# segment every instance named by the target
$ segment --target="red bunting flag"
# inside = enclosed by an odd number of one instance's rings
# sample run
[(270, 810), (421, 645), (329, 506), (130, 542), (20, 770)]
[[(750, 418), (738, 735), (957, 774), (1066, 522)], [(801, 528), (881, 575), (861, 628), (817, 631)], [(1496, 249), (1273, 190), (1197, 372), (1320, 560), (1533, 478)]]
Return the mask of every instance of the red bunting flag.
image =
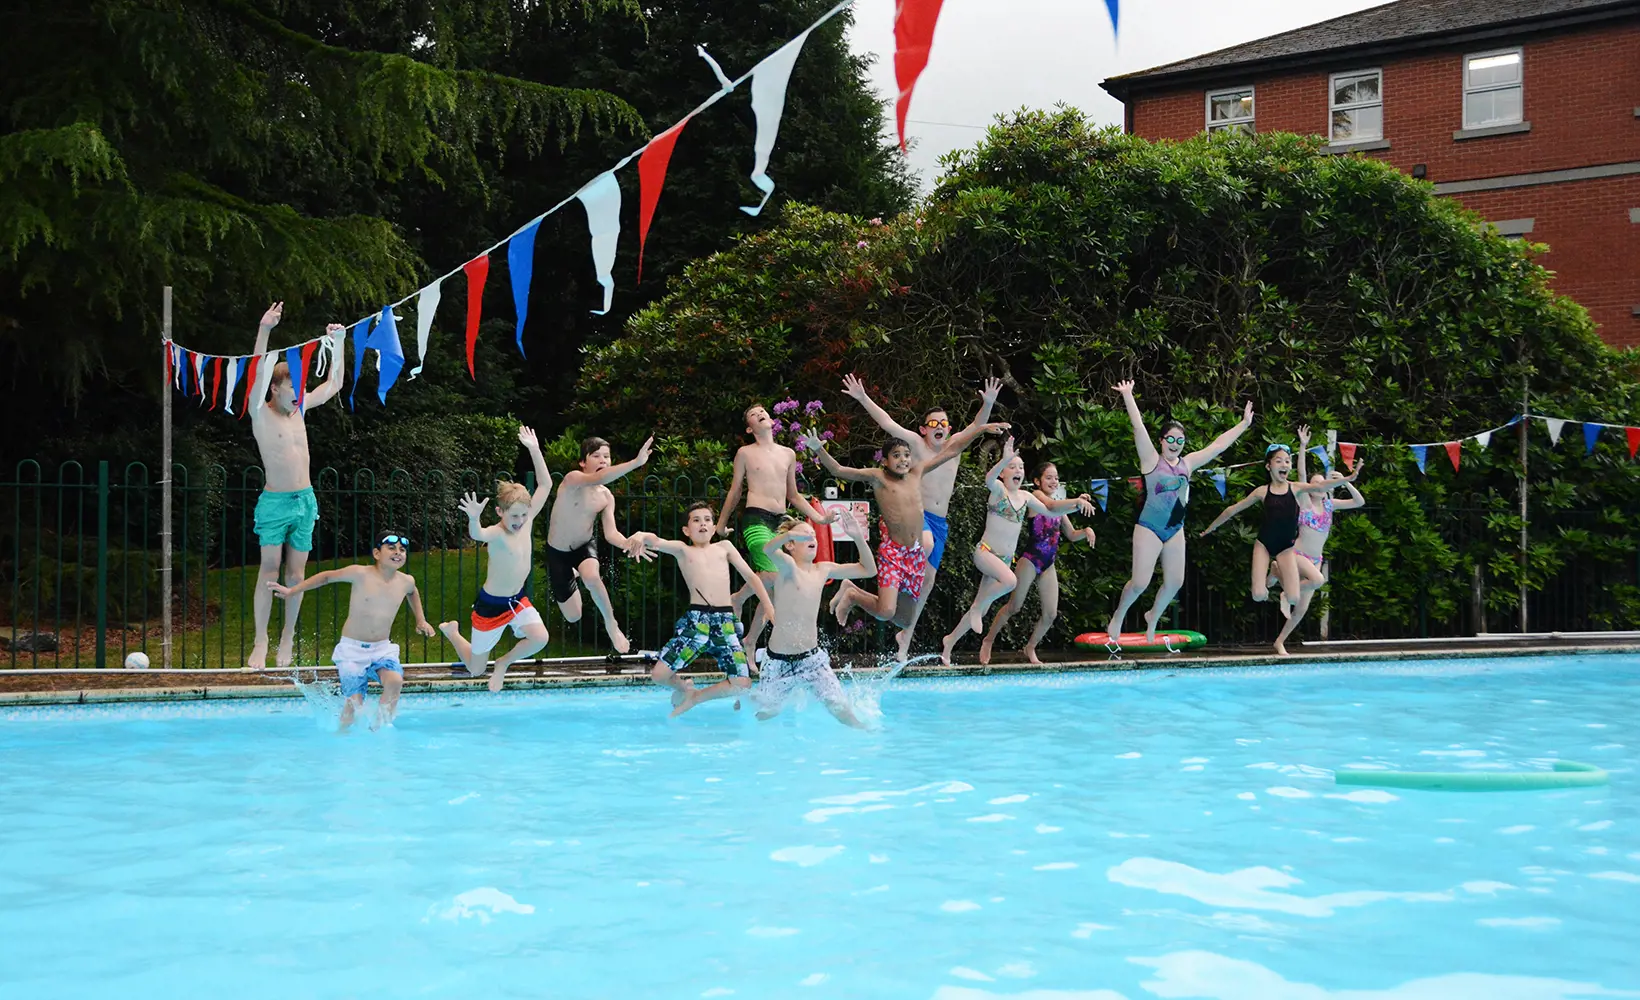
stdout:
[(212, 378), (211, 401), (213, 410), (218, 404), (223, 362), (224, 358), (218, 357), (214, 359), (212, 367)]
[(637, 280), (642, 281), (644, 247), (647, 235), (663, 189), (670, 158), (678, 138), (691, 116), (684, 118), (653, 139), (646, 145), (639, 158), (638, 169), (640, 180), (639, 255), (637, 267)]
[(244, 419), (251, 409), (257, 384), (257, 372), (261, 359), (261, 355), (251, 355), (245, 375), (245, 402), (240, 415), (240, 419)]
[(467, 279), (467, 303), (466, 356), (470, 375), (476, 382), (476, 374), (474, 368), (474, 355), (482, 309), (482, 296), (489, 268), (488, 254), (467, 262), (462, 269)]
[(1338, 446), (1340, 457), (1348, 469), (1352, 472), (1354, 472), (1356, 451), (1358, 446), (1354, 443), (1339, 442)]
[(172, 342), (166, 340), (164, 353), (166, 363), (165, 368), (165, 381), (168, 386), (172, 384), (174, 380), (174, 369), (173, 346)]
[(1142, 492), (1143, 488), (1142, 479), (1138, 478), (1130, 478), (1128, 481), (1130, 485), (1134, 488), (1136, 492)]
[(1459, 471), (1462, 445), (1462, 441), (1446, 442), (1444, 446), (1455, 471)]
[(1638, 448), (1640, 450), (1640, 427), (1628, 427), (1626, 430), (1626, 435), (1631, 461), (1635, 456)]
[(311, 362), (312, 356), (319, 343), (316, 339), (304, 345), (301, 352), (301, 381), (296, 385), (297, 392), (296, 405), (298, 410), (302, 409), (305, 402), (307, 374), (312, 370)]
[(906, 151), (905, 126), (913, 90), (920, 75), (927, 66), (936, 25), (943, 0), (898, 0), (895, 22), (895, 47), (894, 64), (898, 94), (896, 105), (896, 117), (901, 153)]

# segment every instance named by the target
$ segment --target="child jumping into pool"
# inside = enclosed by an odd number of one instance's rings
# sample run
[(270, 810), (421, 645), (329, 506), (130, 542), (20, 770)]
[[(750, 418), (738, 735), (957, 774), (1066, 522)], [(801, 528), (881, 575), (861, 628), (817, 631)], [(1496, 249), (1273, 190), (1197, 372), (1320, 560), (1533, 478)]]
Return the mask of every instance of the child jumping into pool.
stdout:
[(629, 653), (631, 645), (617, 623), (607, 589), (601, 579), (593, 529), (601, 521), (606, 542), (633, 555), (639, 548), (620, 532), (614, 519), (614, 497), (606, 485), (643, 466), (649, 460), (653, 437), (646, 440), (632, 460), (612, 466), (609, 442), (599, 437), (589, 437), (582, 441), (579, 467), (563, 474), (549, 517), (546, 557), (551, 594), (566, 622), (573, 623), (581, 620), (583, 608), (578, 582), (587, 590), (600, 614), (616, 655)]
[(1247, 401), (1242, 420), (1198, 451), (1185, 454), (1186, 437), (1183, 425), (1173, 420), (1164, 423), (1159, 447), (1151, 441), (1133, 395), (1134, 381), (1126, 380), (1113, 387), (1121, 396), (1132, 426), (1142, 479), (1144, 503), (1132, 535), (1132, 572), (1107, 627), (1107, 644), (1114, 650), (1120, 643), (1121, 628), (1128, 611), (1149, 586), (1159, 558), (1164, 577), (1151, 610), (1145, 615), (1147, 643), (1153, 642), (1160, 618), (1183, 583), (1186, 560), (1186, 540), (1183, 530), (1191, 475), (1231, 446), (1253, 424), (1253, 404)]
[(844, 467), (825, 450), (823, 441), (812, 432), (805, 437), (806, 449), (815, 455), (831, 476), (870, 484), (881, 513), (881, 535), (877, 557), (877, 592), (872, 595), (848, 580), (843, 580), (838, 594), (832, 599), (831, 608), (840, 626), (846, 624), (854, 607), (882, 621), (893, 620), (902, 592), (915, 601), (921, 593), (927, 564), (923, 540), (922, 478), (929, 472), (957, 458), (972, 439), (982, 433), (1009, 429), (1007, 423), (992, 423), (971, 427), (950, 439), (942, 451), (925, 461), (915, 461), (910, 443), (893, 438), (881, 447), (881, 468), (871, 469)]
[[(662, 539), (650, 532), (636, 532), (632, 537), (647, 549), (673, 556), (690, 591), (690, 611), (676, 622), (674, 637), (664, 646), (651, 675), (655, 682), (673, 690), (673, 717), (680, 715), (702, 702), (730, 696), (751, 685), (747, 662), (740, 638), (740, 623), (731, 605), (731, 566), (759, 598), (761, 614), (772, 621), (773, 611), (765, 584), (730, 542), (713, 540), (718, 524), (710, 504), (698, 501), (685, 511), (685, 540)], [(702, 691), (677, 674), (704, 652), (711, 656), (726, 679)]]
[(1069, 511), (1088, 508), (1082, 504), (1092, 500), (1086, 493), (1075, 499), (1055, 499), (1061, 485), (1057, 468), (1053, 462), (1043, 462), (1036, 471), (1034, 497), (1050, 510), (1046, 515), (1036, 514), (1026, 518), (1024, 535), (1025, 547), (1012, 566), (1018, 582), (1005, 606), (995, 617), (980, 647), (979, 661), (982, 665), (990, 663), (993, 644), (1008, 620), (1022, 608), (1032, 586), (1037, 587), (1041, 605), (1041, 613), (1022, 651), (1030, 663), (1041, 664), (1035, 649), (1058, 616), (1059, 582), (1056, 562), (1061, 539), (1069, 541), (1085, 540), (1091, 548), (1097, 541), (1092, 527), (1078, 529), (1070, 522)]
[[(734, 459), (731, 485), (715, 528), (716, 534), (725, 538), (730, 532), (728, 520), (744, 495), (745, 505), (741, 520), (741, 537), (746, 549), (745, 557), (767, 587), (777, 569), (764, 553), (764, 545), (775, 533), (790, 506), (815, 523), (830, 523), (832, 516), (815, 508), (798, 490), (796, 480), (796, 455), (793, 449), (775, 442), (773, 421), (763, 404), (753, 404), (744, 411), (745, 431), (753, 437), (753, 442), (738, 449)], [(748, 643), (755, 649), (767, 621), (760, 606), (752, 616)], [(742, 605), (752, 591), (744, 585), (731, 599), (737, 616)]]
[[(759, 705), (758, 720), (775, 718), (796, 688), (805, 684), (840, 722), (859, 729), (866, 726), (855, 714), (831, 666), (829, 653), (819, 645), (817, 622), (823, 590), (830, 580), (870, 578), (878, 573), (869, 545), (859, 544), (860, 560), (845, 564), (816, 560), (818, 545), (813, 527), (802, 519), (786, 518), (780, 523), (778, 533), (763, 546), (763, 551), (777, 567), (773, 588), (775, 616), (768, 647), (757, 652), (762, 674), (753, 694)], [(864, 538), (866, 534), (850, 514), (844, 512), (838, 522), (850, 538)]]
[(461, 637), (458, 621), (443, 622), (438, 628), (462, 658), (468, 676), (479, 677), (486, 673), (488, 655), (509, 627), (520, 641), (497, 661), (487, 686), (493, 693), (502, 689), (506, 672), (512, 664), (545, 648), (549, 638), (545, 623), (525, 593), (531, 570), (533, 522), (547, 502), (552, 482), (533, 429), (521, 425), (518, 438), (531, 457), (537, 482), (533, 495), (521, 483), (497, 482), (496, 511), (501, 523), (484, 527), (480, 522), (487, 500), (478, 499), (474, 493), (466, 493), (458, 507), (468, 515), (470, 538), (488, 547), (488, 566), (485, 581), (473, 605), (471, 643)]
[(346, 731), (353, 723), (371, 680), (377, 680), (382, 690), (375, 728), (392, 725), (403, 680), (399, 647), (389, 638), (401, 605), (408, 601), (417, 632), (430, 638), (436, 633), (425, 617), (416, 583), (410, 575), (401, 572), (407, 560), (409, 539), (400, 532), (392, 531), (381, 534), (372, 549), (373, 565), (358, 564), (321, 572), (288, 587), (270, 579), (265, 585), (270, 594), (290, 602), (304, 593), (336, 582), (350, 585), (349, 610), (331, 660), (337, 667), (344, 703), (339, 722), (339, 731)]
[[(1266, 463), (1269, 482), (1256, 488), (1240, 501), (1224, 509), (1201, 534), (1205, 536), (1242, 511), (1255, 504), (1263, 504), (1263, 519), (1252, 551), (1251, 594), (1253, 600), (1262, 602), (1269, 597), (1268, 579), (1273, 569), (1282, 587), (1280, 610), (1287, 620), (1273, 645), (1278, 655), (1288, 655), (1284, 643), (1301, 619), (1301, 586), (1317, 587), (1322, 579), (1320, 569), (1308, 560), (1300, 559), (1293, 547), (1299, 535), (1299, 510), (1297, 498), (1300, 494), (1331, 489), (1327, 484), (1293, 483), (1288, 478), (1292, 465), (1292, 452), (1288, 445), (1277, 443), (1266, 448)], [(1362, 469), (1359, 462), (1355, 471), (1342, 481), (1353, 482)], [(1307, 610), (1308, 602), (1302, 602), (1302, 607)]]

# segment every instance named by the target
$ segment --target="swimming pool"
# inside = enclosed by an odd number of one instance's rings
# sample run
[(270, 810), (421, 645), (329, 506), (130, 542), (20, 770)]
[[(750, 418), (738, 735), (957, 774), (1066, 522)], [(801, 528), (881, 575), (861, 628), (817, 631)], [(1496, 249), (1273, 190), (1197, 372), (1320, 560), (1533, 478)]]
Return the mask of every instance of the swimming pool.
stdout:
[[(1640, 657), (1594, 657), (1283, 669), (902, 682), (886, 690), (881, 732), (846, 731), (814, 704), (762, 726), (720, 701), (669, 723), (657, 690), (406, 699), (397, 730), (332, 735), (299, 702), (0, 711), (0, 820), (6, 831), (0, 859), (0, 995), (20, 997), (834, 997), (1289, 1000), (1527, 1000), (1640, 995), (1640, 800), (1635, 725), (1640, 716)], [(1554, 757), (1597, 763), (1613, 772), (1609, 788), (1489, 795), (1337, 788), (1329, 769), (1356, 762), (1416, 770), (1543, 767)]]

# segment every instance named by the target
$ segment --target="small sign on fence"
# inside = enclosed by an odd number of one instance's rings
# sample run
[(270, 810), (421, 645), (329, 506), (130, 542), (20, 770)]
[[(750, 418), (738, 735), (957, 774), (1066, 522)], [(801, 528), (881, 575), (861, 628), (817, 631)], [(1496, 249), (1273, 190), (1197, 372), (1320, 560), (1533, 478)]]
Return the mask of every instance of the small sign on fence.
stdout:
[[(825, 500), (818, 505), (821, 510), (834, 515), (840, 515), (845, 511), (851, 513), (862, 529), (869, 532), (871, 505), (869, 501), (857, 500), (852, 501), (838, 500)], [(833, 542), (844, 541), (866, 543), (866, 539), (857, 539), (850, 536), (841, 523), (835, 521), (830, 525)]]

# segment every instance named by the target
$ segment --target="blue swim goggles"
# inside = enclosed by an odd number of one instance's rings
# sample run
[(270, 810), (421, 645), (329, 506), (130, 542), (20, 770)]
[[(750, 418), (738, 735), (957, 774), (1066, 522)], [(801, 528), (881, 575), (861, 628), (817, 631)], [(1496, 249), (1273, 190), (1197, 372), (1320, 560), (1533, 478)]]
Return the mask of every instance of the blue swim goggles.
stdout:
[(1280, 443), (1275, 443), (1268, 446), (1265, 453), (1267, 457), (1278, 451), (1286, 451), (1289, 455), (1293, 454), (1292, 448), (1288, 445)]
[(410, 540), (406, 537), (396, 534), (386, 534), (381, 536), (377, 544), (377, 548), (383, 547), (389, 545), (398, 545), (408, 550), (410, 546)]

